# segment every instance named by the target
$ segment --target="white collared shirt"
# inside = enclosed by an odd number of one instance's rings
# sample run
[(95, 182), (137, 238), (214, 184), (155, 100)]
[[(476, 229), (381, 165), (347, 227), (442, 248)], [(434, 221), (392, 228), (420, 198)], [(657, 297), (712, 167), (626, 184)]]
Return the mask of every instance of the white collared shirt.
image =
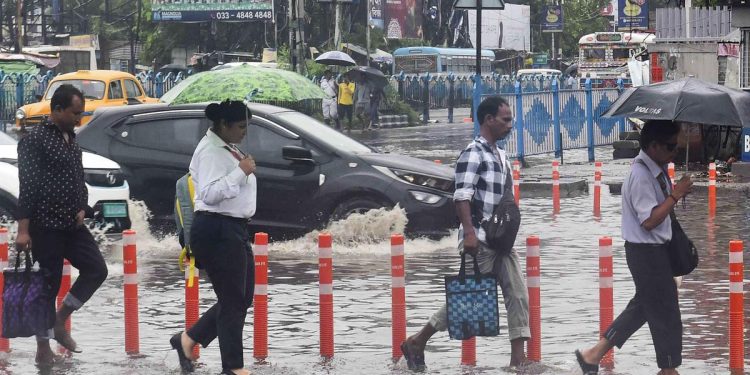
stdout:
[(327, 79), (323, 78), (320, 85), (325, 94), (331, 99), (336, 97), (337, 95), (337, 90), (336, 83), (334, 78)]
[[(625, 241), (636, 243), (661, 244), (668, 242), (672, 238), (671, 219), (668, 215), (663, 222), (650, 231), (643, 228), (642, 223), (651, 216), (652, 210), (667, 199), (664, 195), (657, 179), (662, 172), (667, 180), (667, 191), (671, 194), (671, 184), (663, 167), (656, 164), (642, 149), (639, 154), (633, 161), (630, 174), (625, 179), (622, 189), (622, 236)], [(636, 161), (641, 159), (648, 168)]]
[(209, 211), (233, 217), (250, 219), (256, 211), (257, 182), (254, 174), (247, 176), (239, 166), (239, 161), (233, 156), (231, 152), (224, 148), (227, 144), (210, 129), (198, 145), (192, 157), (189, 169), (196, 188), (195, 211)]

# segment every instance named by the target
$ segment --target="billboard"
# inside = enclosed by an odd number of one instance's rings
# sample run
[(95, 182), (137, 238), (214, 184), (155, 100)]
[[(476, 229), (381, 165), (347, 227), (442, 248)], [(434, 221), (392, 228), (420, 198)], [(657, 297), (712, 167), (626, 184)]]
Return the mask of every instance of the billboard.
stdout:
[(379, 27), (377, 28), (383, 29), (384, 22), (383, 17), (383, 2), (386, 0), (369, 0), (370, 10), (370, 14), (369, 12), (370, 20), (370, 25), (374, 27)]
[(152, 19), (156, 22), (170, 22), (225, 21), (259, 21), (273, 20), (273, 0), (154, 0), (152, 4)]
[(541, 26), (542, 32), (562, 32), (564, 23), (563, 14), (563, 8), (559, 5), (548, 5), (544, 7), (542, 15)]
[(647, 29), (649, 28), (649, 16), (648, 18), (649, 9), (647, 0), (618, 0), (618, 30)]
[(423, 0), (385, 0), (385, 18), (384, 16), (386, 38), (392, 39), (409, 38), (422, 38), (422, 12)]
[[(526, 51), (530, 50), (530, 6), (524, 5), (511, 4), (505, 3), (505, 10), (482, 10), (482, 49), (505, 49), (522, 51)], [(468, 10), (468, 30), (472, 45), (476, 46), (476, 10)]]

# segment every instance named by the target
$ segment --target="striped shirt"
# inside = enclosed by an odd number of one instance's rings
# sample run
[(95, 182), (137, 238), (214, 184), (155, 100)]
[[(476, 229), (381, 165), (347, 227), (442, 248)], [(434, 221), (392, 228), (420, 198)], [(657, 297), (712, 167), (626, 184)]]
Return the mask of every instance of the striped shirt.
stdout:
[[(473, 225), (479, 240), (484, 242), (486, 237), (484, 231), (480, 225), (481, 221), (489, 218), (492, 214), (496, 205), (500, 203), (506, 190), (506, 182), (509, 177), (510, 166), (505, 155), (505, 151), (496, 146), (490, 146), (487, 140), (480, 136), (470, 143), (460, 154), (456, 164), (455, 175), (456, 186), (453, 201), (470, 201)], [(463, 240), (463, 227), (459, 231), (459, 240)]]

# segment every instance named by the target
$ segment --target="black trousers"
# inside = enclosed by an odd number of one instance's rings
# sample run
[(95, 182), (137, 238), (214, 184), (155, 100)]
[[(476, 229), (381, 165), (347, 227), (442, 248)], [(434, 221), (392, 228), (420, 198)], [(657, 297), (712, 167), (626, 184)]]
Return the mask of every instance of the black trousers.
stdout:
[(636, 292), (624, 311), (619, 315), (605, 333), (604, 337), (620, 349), (631, 335), (647, 322), (649, 326), (656, 353), (658, 368), (674, 368), (680, 366), (682, 360), (681, 356), (682, 348), (682, 325), (676, 285), (673, 278), (666, 245), (635, 244), (626, 242), (625, 246), (627, 263), (635, 284)]
[(349, 123), (351, 124), (353, 115), (353, 105), (349, 105), (339, 104), (338, 106), (338, 110), (339, 118), (343, 120), (345, 117), (348, 118)]
[(95, 240), (87, 228), (83, 227), (69, 230), (54, 230), (36, 227), (32, 225), (29, 230), (32, 241), (32, 253), (34, 261), (39, 262), (39, 266), (49, 272), (50, 278), (49, 282), (54, 293), (48, 307), (54, 312), (55, 308), (55, 299), (60, 287), (63, 268), (63, 260), (68, 259), (72, 266), (79, 270), (79, 275), (63, 302), (68, 306), (74, 309), (79, 309), (89, 299), (105, 280), (108, 274), (108, 270), (106, 264)]
[(196, 212), (191, 229), (191, 247), (197, 263), (206, 271), (211, 282), (218, 301), (206, 311), (191, 329), (186, 334), (205, 348), (218, 336), (223, 370), (234, 369), (244, 367), (243, 354), (242, 333), (248, 308), (251, 306), (254, 292), (254, 258), (250, 244), (246, 221), (223, 216)]

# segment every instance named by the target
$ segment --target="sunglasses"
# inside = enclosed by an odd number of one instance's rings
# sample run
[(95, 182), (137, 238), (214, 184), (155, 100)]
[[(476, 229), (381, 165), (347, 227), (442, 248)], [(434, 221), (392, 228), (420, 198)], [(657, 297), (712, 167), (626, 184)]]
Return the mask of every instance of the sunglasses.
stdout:
[(678, 145), (678, 143), (662, 143), (665, 147), (667, 151), (671, 152), (675, 150)]

